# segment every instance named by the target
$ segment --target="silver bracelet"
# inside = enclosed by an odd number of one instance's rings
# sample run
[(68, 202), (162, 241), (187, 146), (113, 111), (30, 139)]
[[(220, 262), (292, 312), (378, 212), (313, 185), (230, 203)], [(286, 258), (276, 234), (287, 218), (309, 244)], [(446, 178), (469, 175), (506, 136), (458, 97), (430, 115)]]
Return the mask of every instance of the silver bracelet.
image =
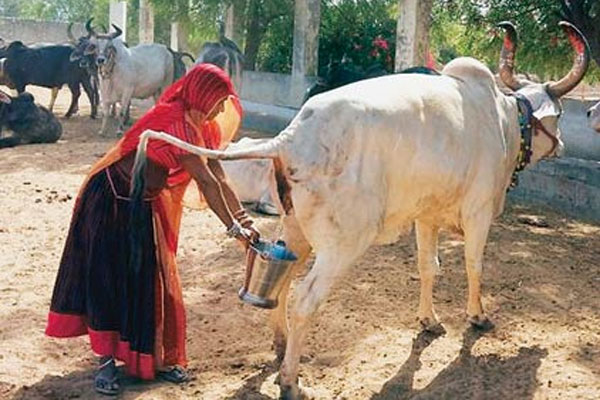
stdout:
[(232, 225), (227, 229), (226, 234), (230, 237), (236, 238), (240, 235), (242, 230), (242, 225), (241, 227), (240, 223), (235, 220), (233, 220)]

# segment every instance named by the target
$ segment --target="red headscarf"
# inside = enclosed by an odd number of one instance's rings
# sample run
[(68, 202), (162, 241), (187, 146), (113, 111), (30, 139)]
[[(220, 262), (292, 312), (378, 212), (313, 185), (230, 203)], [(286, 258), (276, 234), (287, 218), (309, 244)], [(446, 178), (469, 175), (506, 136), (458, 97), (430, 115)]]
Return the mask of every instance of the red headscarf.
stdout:
[[(237, 110), (241, 114), (238, 96), (229, 77), (223, 70), (211, 64), (199, 64), (192, 69), (183, 77), (170, 86), (162, 95), (156, 104), (125, 133), (122, 144), (122, 155), (135, 150), (139, 141), (139, 137), (145, 130), (150, 129), (167, 133), (193, 144), (199, 144), (194, 138), (196, 133), (194, 128), (185, 120), (185, 113), (191, 110), (198, 110), (207, 115), (224, 99), (231, 97)], [(200, 129), (204, 146), (211, 148), (218, 148), (221, 140), (219, 126), (207, 120)], [(153, 156), (152, 145), (149, 145), (149, 156)], [(161, 145), (167, 146), (166, 142)]]

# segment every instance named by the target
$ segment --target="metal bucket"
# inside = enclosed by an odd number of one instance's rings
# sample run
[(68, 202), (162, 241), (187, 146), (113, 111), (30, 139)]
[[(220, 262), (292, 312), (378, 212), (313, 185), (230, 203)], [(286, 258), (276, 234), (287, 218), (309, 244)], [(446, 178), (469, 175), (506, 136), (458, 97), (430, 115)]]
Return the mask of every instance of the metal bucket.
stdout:
[(294, 253), (287, 249), (284, 241), (278, 241), (273, 243), (259, 239), (257, 242), (251, 244), (248, 248), (246, 256), (246, 279), (244, 285), (239, 291), (238, 295), (245, 302), (252, 305), (263, 308), (272, 309), (278, 305), (277, 298), (281, 290), (284, 279), (288, 272), (290, 266), (297, 258)]

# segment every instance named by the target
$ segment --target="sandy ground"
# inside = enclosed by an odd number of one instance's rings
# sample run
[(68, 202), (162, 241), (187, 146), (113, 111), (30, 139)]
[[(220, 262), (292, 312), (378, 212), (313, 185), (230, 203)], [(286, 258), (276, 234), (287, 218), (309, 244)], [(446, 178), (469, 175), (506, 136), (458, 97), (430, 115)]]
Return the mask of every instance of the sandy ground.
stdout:
[[(300, 368), (302, 384), (311, 388), (320, 399), (599, 399), (600, 391), (600, 227), (567, 218), (550, 210), (511, 206), (492, 228), (487, 248), (483, 285), (485, 306), (497, 327), (484, 335), (468, 329), (465, 318), (466, 286), (461, 240), (444, 234), (440, 243), (443, 272), (436, 285), (434, 301), (448, 333), (438, 338), (421, 335), (415, 319), (419, 288), (414, 238), (410, 235), (395, 244), (372, 248), (336, 287), (320, 311), (310, 332)], [(67, 340), (50, 339), (43, 335), (50, 297), (77, 190), (91, 164), (111, 146), (113, 139), (98, 138), (99, 122), (88, 119), (89, 109), (82, 105), (80, 115), (68, 120), (61, 118), (65, 133), (57, 144), (24, 146), (0, 150), (0, 383), (0, 399), (103, 399), (91, 389), (95, 362), (85, 337)], [(122, 399), (277, 399), (276, 373), (266, 312), (241, 303), (235, 295), (244, 275), (243, 254), (209, 211), (192, 211), (185, 213), (178, 257), (188, 315), (188, 350), (193, 381), (179, 386), (161, 382), (146, 383), (124, 378)], [(255, 216), (265, 237), (275, 237), (278, 225), (276, 218)], [(69, 95), (62, 90), (56, 112), (64, 115)], [(49, 90), (33, 90), (44, 104)]]

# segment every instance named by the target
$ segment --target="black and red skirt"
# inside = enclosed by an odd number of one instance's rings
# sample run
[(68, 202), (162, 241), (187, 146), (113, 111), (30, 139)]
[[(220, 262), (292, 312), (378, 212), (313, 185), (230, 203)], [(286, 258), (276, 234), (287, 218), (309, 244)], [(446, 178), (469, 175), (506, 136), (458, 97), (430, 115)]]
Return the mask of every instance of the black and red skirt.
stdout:
[(102, 356), (112, 356), (124, 362), (128, 373), (145, 379), (154, 379), (155, 369), (154, 355), (155, 327), (155, 276), (157, 269), (157, 259), (153, 224), (152, 201), (142, 201), (141, 219), (137, 218), (137, 240), (142, 249), (141, 268), (130, 268), (131, 247), (130, 237), (131, 201), (115, 194), (115, 186), (130, 187), (124, 178), (109, 167), (97, 173), (89, 180), (76, 204), (53, 292), (46, 334), (53, 337), (73, 337), (88, 334), (94, 352)]

